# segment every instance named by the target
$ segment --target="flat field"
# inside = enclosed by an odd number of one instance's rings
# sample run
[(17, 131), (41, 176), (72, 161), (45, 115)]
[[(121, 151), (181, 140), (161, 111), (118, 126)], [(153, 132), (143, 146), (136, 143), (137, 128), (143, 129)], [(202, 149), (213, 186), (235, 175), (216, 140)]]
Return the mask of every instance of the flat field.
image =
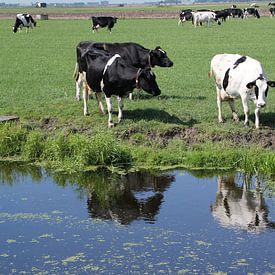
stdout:
[[(72, 131), (90, 135), (99, 131), (113, 134), (123, 142), (131, 142), (131, 134), (135, 135), (131, 145), (139, 144), (146, 147), (146, 140), (150, 138), (149, 149), (155, 143), (161, 143), (164, 147), (172, 140), (179, 138), (189, 145), (194, 143), (225, 141), (240, 146), (255, 146), (275, 150), (275, 89), (270, 89), (267, 105), (260, 115), (261, 130), (254, 130), (254, 105), (250, 103), (251, 119), (250, 128), (243, 128), (243, 111), (239, 99), (237, 103), (237, 109), (241, 119), (239, 123), (233, 123), (228, 105), (224, 103), (223, 114), (227, 121), (223, 124), (218, 124), (214, 80), (208, 78), (210, 60), (217, 53), (236, 53), (250, 56), (262, 62), (270, 80), (275, 80), (275, 54), (274, 50), (275, 40), (274, 34), (275, 20), (266, 17), (259, 19), (250, 18), (246, 20), (231, 19), (219, 26), (215, 23), (210, 27), (202, 26), (195, 29), (189, 21), (182, 26), (177, 26), (177, 19), (120, 19), (110, 35), (106, 29), (100, 29), (98, 33), (92, 34), (90, 20), (58, 20), (38, 21), (38, 27), (29, 33), (12, 33), (13, 20), (0, 20), (1, 49), (0, 68), (0, 115), (18, 115), (22, 124), (51, 133), (58, 131)], [(73, 74), (76, 59), (75, 46), (82, 40), (110, 42), (137, 42), (150, 49), (160, 46), (165, 50), (174, 63), (173, 68), (153, 68), (162, 94), (156, 99), (143, 92), (138, 96), (135, 91), (133, 101), (124, 100), (124, 121), (113, 129), (107, 129), (107, 115), (100, 115), (95, 98), (89, 101), (90, 117), (83, 117), (83, 102), (75, 101), (75, 86)], [(117, 111), (116, 98), (113, 98), (114, 106)]]

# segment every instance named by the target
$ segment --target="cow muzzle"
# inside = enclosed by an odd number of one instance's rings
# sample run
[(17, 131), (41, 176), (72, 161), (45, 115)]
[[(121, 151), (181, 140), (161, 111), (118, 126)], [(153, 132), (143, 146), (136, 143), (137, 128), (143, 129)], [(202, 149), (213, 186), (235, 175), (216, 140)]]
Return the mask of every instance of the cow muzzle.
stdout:
[(257, 107), (260, 108), (264, 108), (266, 105), (266, 103), (262, 102), (258, 103), (257, 102)]

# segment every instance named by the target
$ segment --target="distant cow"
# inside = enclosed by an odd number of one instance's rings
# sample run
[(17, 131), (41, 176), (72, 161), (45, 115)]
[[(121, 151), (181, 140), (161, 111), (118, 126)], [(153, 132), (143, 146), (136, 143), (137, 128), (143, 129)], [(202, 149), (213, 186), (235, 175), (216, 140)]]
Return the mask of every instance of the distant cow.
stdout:
[[(83, 76), (83, 71), (84, 73), (86, 69), (81, 67), (81, 56), (88, 50), (103, 50), (111, 54), (118, 54), (125, 60), (127, 64), (139, 68), (151, 68), (156, 66), (165, 67), (169, 67), (173, 66), (173, 63), (167, 55), (166, 51), (159, 46), (152, 50), (145, 48), (139, 44), (131, 42), (121, 43), (107, 43), (87, 41), (83, 41), (78, 44), (76, 48), (76, 52), (77, 58), (75, 74), (76, 84), (76, 99), (80, 101), (80, 91), (82, 83), (85, 82), (85, 76)], [(103, 106), (100, 106), (100, 109), (103, 113)]]
[(243, 10), (238, 8), (228, 8), (230, 9), (225, 9), (228, 11), (229, 15), (233, 17), (234, 18), (242, 18), (243, 20)]
[(267, 5), (270, 6), (275, 6), (275, 2), (271, 2)]
[(97, 29), (102, 28), (107, 27), (107, 28), (111, 34), (111, 29), (113, 28), (115, 23), (117, 23), (117, 19), (119, 18), (113, 17), (108, 17), (106, 16), (102, 17), (98, 17), (94, 16), (90, 19), (92, 19), (92, 29), (94, 33), (94, 30), (99, 30)]
[(219, 11), (215, 11), (216, 17), (217, 19), (221, 19), (221, 21), (225, 22), (226, 20), (229, 16), (229, 14), (228, 10), (221, 10)]
[(208, 28), (211, 24), (211, 23), (215, 21), (218, 22), (219, 26), (221, 24), (219, 20), (216, 18), (216, 14), (214, 12), (206, 11), (202, 11), (200, 12), (194, 12), (193, 14), (194, 26), (196, 27), (200, 25), (200, 23), (207, 22), (207, 24)]
[[(145, 69), (137, 68), (127, 64), (121, 56), (117, 54), (113, 55), (101, 50), (89, 50), (82, 56), (81, 61), (82, 66), (86, 69), (86, 78), (88, 86), (97, 94), (103, 92), (105, 96), (106, 100), (109, 117), (108, 122), (108, 127), (115, 127), (112, 118), (112, 105), (111, 96), (113, 95), (117, 96), (118, 104), (118, 122), (122, 121), (123, 115), (122, 113), (123, 109), (123, 105), (122, 98), (134, 89), (136, 88), (140, 88), (154, 96), (158, 96), (161, 92), (157, 84), (155, 74), (149, 69)], [(88, 99), (88, 89), (85, 89), (84, 104), (84, 115), (88, 114), (88, 107), (87, 103)]]
[(255, 112), (255, 124), (256, 128), (259, 128), (259, 115), (260, 109), (266, 105), (266, 100), (268, 91), (268, 87), (275, 87), (275, 81), (268, 81), (266, 74), (260, 62), (247, 56), (243, 56), (236, 54), (218, 54), (213, 57), (211, 61), (210, 72), (210, 76), (213, 75), (215, 79), (217, 95), (218, 117), (219, 122), (223, 122), (221, 107), (222, 101), (228, 101), (235, 121), (238, 121), (238, 116), (235, 109), (234, 99), (241, 96), (245, 117), (245, 126), (248, 126), (249, 122), (248, 117), (249, 116), (248, 101), (251, 100), (255, 103), (256, 107)]
[(28, 31), (29, 28), (33, 29), (33, 27), (36, 27), (36, 22), (32, 17), (30, 14), (17, 14), (15, 23), (13, 27), (13, 33), (16, 33), (19, 28), (19, 31), (22, 31), (22, 28), (25, 27), (26, 27)]
[(260, 15), (257, 9), (255, 8), (245, 8), (244, 11), (244, 16), (245, 20), (249, 15), (259, 18), (260, 18)]
[(193, 20), (192, 10), (190, 9), (186, 10), (182, 10), (182, 12), (180, 14), (179, 18), (178, 25), (185, 23), (184, 22)]

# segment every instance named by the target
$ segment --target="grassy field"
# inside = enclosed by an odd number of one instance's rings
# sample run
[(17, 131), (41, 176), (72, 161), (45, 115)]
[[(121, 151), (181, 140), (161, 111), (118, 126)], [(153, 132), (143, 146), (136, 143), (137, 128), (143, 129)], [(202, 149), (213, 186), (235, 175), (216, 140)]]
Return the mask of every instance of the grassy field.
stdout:
[[(243, 119), (237, 124), (232, 122), (229, 107), (225, 104), (223, 109), (226, 123), (218, 125), (214, 81), (208, 78), (209, 64), (212, 57), (218, 53), (237, 53), (254, 57), (262, 62), (271, 80), (275, 80), (275, 71), (274, 34), (275, 21), (269, 18), (253, 19), (244, 20), (230, 20), (220, 26), (214, 24), (210, 29), (204, 26), (195, 29), (189, 22), (182, 26), (177, 26), (177, 20), (167, 19), (138, 20), (138, 19), (119, 20), (111, 35), (104, 28), (94, 35), (91, 31), (89, 20), (60, 20), (39, 21), (37, 28), (30, 33), (12, 34), (13, 20), (0, 20), (1, 53), (0, 66), (1, 84), (0, 115), (17, 114), (20, 118), (20, 123), (15, 126), (1, 124), (0, 129), (0, 156), (4, 158), (24, 154), (24, 147), (29, 136), (34, 130), (40, 133), (31, 137), (29, 143), (39, 143), (40, 136), (44, 140), (54, 136), (62, 144), (66, 143), (61, 136), (74, 136), (76, 132), (80, 142), (77, 146), (81, 147), (81, 141), (85, 144), (96, 137), (102, 140), (109, 139), (124, 149), (120, 157), (115, 154), (116, 163), (125, 162), (149, 166), (170, 166), (175, 165), (193, 167), (215, 168), (219, 167), (253, 169), (257, 166), (261, 156), (266, 160), (264, 171), (272, 174), (275, 170), (275, 158), (272, 146), (261, 143), (261, 138), (271, 137), (274, 147), (275, 109), (275, 89), (270, 89), (268, 103), (260, 117), (262, 125), (261, 130), (254, 130), (254, 107), (251, 103), (251, 128), (243, 128)], [(139, 43), (148, 48), (159, 46), (166, 50), (175, 65), (171, 68), (155, 68), (158, 84), (162, 91), (160, 98), (154, 98), (142, 92), (138, 99), (131, 101), (125, 99), (124, 122), (113, 129), (107, 129), (107, 116), (100, 115), (95, 99), (89, 101), (91, 116), (83, 117), (83, 103), (75, 100), (75, 86), (73, 78), (73, 72), (75, 64), (75, 46), (82, 40), (117, 42), (131, 41)], [(19, 143), (14, 150), (8, 151), (17, 142), (3, 142), (9, 134), (18, 132), (23, 135), (22, 140), (16, 136)], [(32, 154), (26, 153), (28, 159), (40, 160), (44, 146), (39, 154), (34, 144)], [(107, 164), (102, 159), (102, 162), (85, 162), (82, 164)], [(237, 103), (239, 114), (244, 114), (239, 100)], [(111, 146), (115, 153), (120, 149)], [(65, 157), (68, 150), (67, 146), (64, 150)], [(248, 136), (252, 138), (245, 144)], [(46, 153), (44, 160), (50, 158)], [(115, 111), (117, 106), (114, 98)]]

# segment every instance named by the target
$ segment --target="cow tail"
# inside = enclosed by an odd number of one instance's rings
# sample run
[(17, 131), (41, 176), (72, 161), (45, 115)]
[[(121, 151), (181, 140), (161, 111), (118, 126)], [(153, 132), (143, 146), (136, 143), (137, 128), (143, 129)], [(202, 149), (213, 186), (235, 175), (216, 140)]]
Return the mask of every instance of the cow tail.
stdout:
[(76, 82), (78, 80), (79, 74), (79, 68), (78, 63), (77, 61), (75, 67), (73, 77), (75, 80)]

